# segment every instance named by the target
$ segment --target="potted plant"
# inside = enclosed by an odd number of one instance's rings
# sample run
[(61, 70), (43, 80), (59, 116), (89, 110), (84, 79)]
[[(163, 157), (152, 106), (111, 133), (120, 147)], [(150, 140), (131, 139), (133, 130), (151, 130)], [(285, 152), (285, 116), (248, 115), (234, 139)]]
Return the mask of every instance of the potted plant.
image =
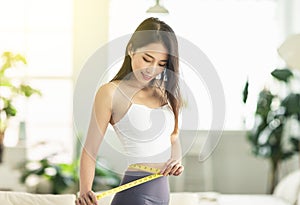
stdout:
[(22, 65), (26, 65), (27, 63), (25, 57), (19, 54), (15, 54), (11, 52), (4, 52), (1, 57), (2, 57), (2, 64), (0, 68), (0, 163), (2, 163), (3, 154), (4, 146), (4, 140), (5, 132), (8, 126), (9, 120), (17, 114), (17, 110), (14, 105), (14, 100), (18, 97), (22, 96), (29, 97), (33, 94), (37, 94), (41, 95), (40, 91), (32, 88), (32, 87), (26, 84), (19, 79), (12, 77), (14, 76), (9, 76), (9, 72), (16, 70)]
[[(300, 144), (300, 90), (295, 88), (295, 84), (299, 84), (299, 79), (294, 71), (288, 68), (276, 69), (271, 73), (274, 83), (275, 89), (267, 88), (262, 89), (258, 96), (255, 114), (255, 122), (253, 128), (247, 133), (247, 137), (252, 147), (252, 152), (257, 156), (269, 159), (271, 165), (270, 180), (270, 193), (272, 193), (278, 181), (278, 167), (281, 162), (288, 159), (295, 154), (299, 152)], [(246, 103), (249, 83), (247, 80), (243, 94), (243, 102)]]
[[(36, 161), (27, 161), (23, 167), (22, 165), (22, 175), (20, 179), (21, 183), (30, 183), (32, 177), (36, 179), (32, 181), (38, 181), (38, 185), (34, 191), (38, 193), (58, 194), (69, 193), (74, 193), (76, 194), (79, 190), (79, 167), (81, 148), (82, 134), (78, 134), (75, 149), (75, 153), (74, 158), (71, 163), (55, 163), (51, 161), (51, 158), (59, 153), (54, 154)], [(95, 172), (95, 177), (92, 185), (92, 189), (98, 191), (118, 187), (121, 181), (121, 177), (116, 173), (103, 166), (99, 163), (96, 163)], [(39, 186), (41, 183), (45, 188)]]
[[(29, 183), (33, 176), (37, 182), (35, 193), (50, 194), (78, 193), (79, 189), (79, 173), (78, 169), (79, 165), (79, 160), (74, 160), (71, 164), (65, 163), (55, 163), (51, 162), (47, 157), (37, 161), (27, 161), (22, 171), (21, 182), (27, 184), (25, 183)], [(93, 182), (92, 189), (97, 191), (117, 187), (120, 183), (121, 179), (119, 175), (102, 166), (97, 163), (95, 170), (95, 178)], [(45, 188), (41, 186), (47, 187)]]

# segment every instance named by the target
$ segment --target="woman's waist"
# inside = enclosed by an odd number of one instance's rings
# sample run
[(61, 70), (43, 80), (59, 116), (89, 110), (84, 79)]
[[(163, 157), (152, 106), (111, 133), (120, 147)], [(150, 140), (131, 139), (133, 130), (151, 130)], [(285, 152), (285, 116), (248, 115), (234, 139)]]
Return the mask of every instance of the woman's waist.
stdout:
[(137, 163), (129, 165), (126, 171), (143, 171), (152, 173), (155, 172), (160, 171), (164, 168), (165, 164), (164, 162), (159, 162), (161, 163)]

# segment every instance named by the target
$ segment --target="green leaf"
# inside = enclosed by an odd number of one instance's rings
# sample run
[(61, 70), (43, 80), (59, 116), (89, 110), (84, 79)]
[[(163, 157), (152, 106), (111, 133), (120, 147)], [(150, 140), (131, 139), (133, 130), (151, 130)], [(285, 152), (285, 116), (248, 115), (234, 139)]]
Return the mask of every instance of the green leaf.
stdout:
[(295, 153), (291, 151), (289, 151), (284, 153), (283, 152), (281, 159), (284, 160), (291, 158)]
[(36, 94), (41, 95), (41, 92), (39, 90), (35, 89), (34, 90), (31, 86), (27, 85), (23, 85), (23, 83), (20, 87), (21, 92), (27, 97), (29, 97), (33, 94)]
[(54, 187), (53, 188), (53, 192), (54, 194), (58, 194), (62, 193), (65, 189), (73, 184), (74, 184), (72, 177), (65, 176), (58, 174), (51, 179), (53, 183)]
[(269, 146), (260, 146), (262, 147), (258, 147), (257, 154), (257, 155), (261, 157), (268, 158), (272, 155), (271, 150)]
[(282, 101), (281, 105), (285, 107), (286, 109), (286, 115), (289, 116), (291, 115), (300, 113), (300, 94), (297, 94), (291, 93)]
[(277, 79), (281, 81), (288, 82), (289, 80), (293, 75), (293, 73), (288, 69), (275, 69), (275, 70), (271, 72), (271, 75)]
[(6, 114), (8, 117), (13, 116), (15, 116), (17, 112), (16, 108), (9, 102), (8, 103), (7, 108), (6, 106), (3, 110), (7, 113)]
[(2, 55), (3, 63), (0, 69), (0, 77), (1, 79), (3, 75), (4, 76), (5, 71), (13, 67), (19, 62), (24, 63), (22, 64), (27, 64), (25, 57), (20, 54), (14, 54), (11, 52), (4, 52)]
[(293, 149), (295, 152), (299, 152), (300, 150), (300, 139), (296, 137), (292, 137), (291, 136), (290, 141), (293, 147)]
[[(2, 64), (0, 68), (0, 86), (10, 90), (11, 95), (8, 98), (4, 96), (0, 92), (0, 98), (4, 103), (4, 107), (5, 108), (1, 109), (1, 114), (5, 112), (7, 118), (14, 116), (16, 116), (17, 112), (16, 108), (10, 103), (14, 98), (19, 96), (25, 95), (23, 96), (29, 97), (34, 94), (42, 95), (40, 94), (42, 93), (38, 90), (33, 88), (28, 85), (14, 86), (12, 82), (13, 82), (14, 78), (10, 78), (5, 75), (4, 75), (6, 70), (14, 67), (16, 68), (21, 64), (19, 63), (26, 64), (27, 64), (26, 60), (24, 56), (20, 54), (15, 54), (11, 52), (3, 52), (1, 57), (3, 61), (1, 62)], [(2, 121), (0, 126), (1, 132), (6, 126)], [(6, 121), (5, 124), (7, 124)]]
[(248, 80), (247, 80), (244, 87), (243, 92), (243, 102), (246, 103), (248, 96), (248, 90), (249, 84)]
[(0, 86), (4, 86), (9, 87), (13, 86), (10, 80), (1, 76), (0, 77)]
[(14, 57), (14, 60), (17, 62), (22, 62), (23, 64), (27, 64), (27, 62), (24, 56), (20, 54), (16, 54)]
[(74, 168), (73, 164), (67, 164), (63, 163), (58, 165), (61, 171), (65, 173), (72, 173), (74, 169)]
[(269, 142), (270, 138), (272, 135), (272, 128), (271, 130), (269, 126), (266, 127), (260, 132), (258, 136), (258, 145), (265, 145)]
[(10, 68), (11, 66), (12, 68), (11, 62), (9, 61), (5, 62), (1, 67), (0, 74), (3, 75), (6, 69)]
[(274, 97), (270, 91), (265, 89), (259, 93), (258, 103), (257, 101), (256, 115), (257, 114), (258, 114), (262, 116), (264, 121), (267, 119), (268, 114), (271, 109), (271, 104)]

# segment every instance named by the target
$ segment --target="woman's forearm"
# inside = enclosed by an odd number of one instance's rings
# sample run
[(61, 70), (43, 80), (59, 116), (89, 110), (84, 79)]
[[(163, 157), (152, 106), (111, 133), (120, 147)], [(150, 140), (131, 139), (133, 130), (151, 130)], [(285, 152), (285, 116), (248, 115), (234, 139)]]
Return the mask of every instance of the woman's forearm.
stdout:
[(84, 194), (91, 190), (94, 178), (95, 172), (95, 168), (96, 162), (94, 158), (85, 150), (87, 149), (83, 149), (80, 161), (80, 195)]
[(165, 176), (169, 175), (173, 175), (177, 176), (181, 174), (183, 172), (184, 168), (182, 164), (181, 165), (182, 157), (182, 153), (180, 140), (177, 133), (175, 135), (174, 132), (171, 136), (171, 157), (166, 163), (164, 168), (162, 169), (161, 174), (163, 174)]
[(178, 161), (179, 162), (181, 162), (182, 154), (180, 141), (179, 136), (179, 132), (174, 132), (173, 134), (172, 132), (171, 139), (171, 158)]
[(172, 147), (171, 148), (171, 158), (175, 160), (179, 160), (177, 161), (181, 162), (182, 154), (182, 152), (180, 140), (178, 136), (178, 134), (176, 134), (172, 136), (171, 143)]

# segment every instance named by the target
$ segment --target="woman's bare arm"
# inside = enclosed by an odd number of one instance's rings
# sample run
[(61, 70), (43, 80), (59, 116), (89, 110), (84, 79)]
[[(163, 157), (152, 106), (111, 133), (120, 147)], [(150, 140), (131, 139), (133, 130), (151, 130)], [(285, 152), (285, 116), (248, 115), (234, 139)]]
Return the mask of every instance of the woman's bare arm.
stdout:
[(179, 132), (174, 132), (171, 136), (171, 158), (167, 161), (165, 166), (161, 173), (166, 176), (167, 175), (173, 175), (177, 176), (181, 174), (183, 172), (184, 168), (182, 164), (181, 163), (182, 157), (182, 153), (180, 141), (179, 136)]
[(76, 200), (76, 204), (95, 204), (97, 203), (95, 195), (92, 192), (92, 184), (94, 179), (96, 160), (99, 147), (102, 142), (104, 136), (108, 125), (110, 121), (112, 113), (112, 91), (113, 87), (109, 84), (105, 84), (99, 89), (95, 97), (92, 110), (90, 122), (84, 146), (82, 150), (80, 161), (80, 197)]

